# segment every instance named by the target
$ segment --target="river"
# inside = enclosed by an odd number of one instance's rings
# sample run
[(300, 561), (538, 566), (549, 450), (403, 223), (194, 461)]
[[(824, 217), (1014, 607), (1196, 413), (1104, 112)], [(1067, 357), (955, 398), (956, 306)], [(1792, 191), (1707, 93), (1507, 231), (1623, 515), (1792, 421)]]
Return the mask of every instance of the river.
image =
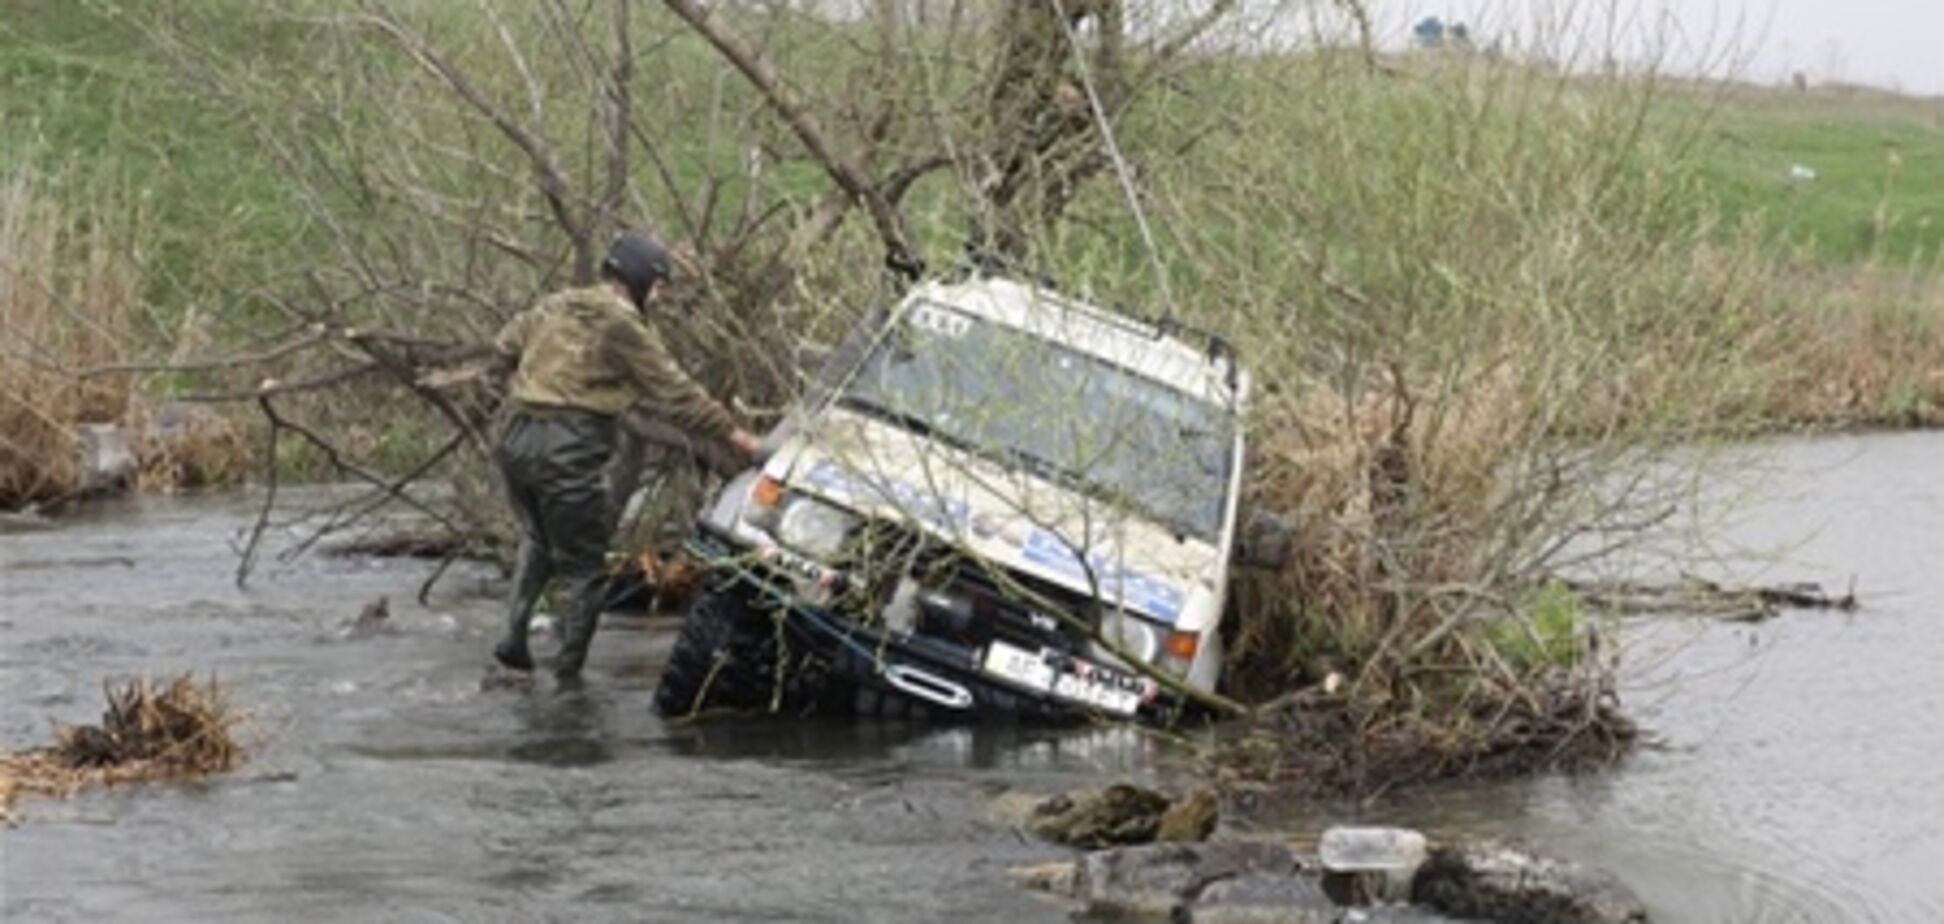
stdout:
[[(1660, 924), (1824, 924), (1829, 921), (1933, 924), (1944, 917), (1944, 759), (1944, 433), (1911, 433), (1780, 440), (1739, 448), (1723, 462), (1736, 475), (1708, 489), (1701, 514), (1709, 547), (1693, 553), (1697, 572), (1746, 583), (1814, 580), (1833, 592), (1855, 588), (1863, 606), (1856, 612), (1795, 611), (1758, 625), (1651, 616), (1627, 620), (1623, 703), (1656, 741), (1611, 771), (1482, 786), (1438, 788), (1396, 804), (1329, 808), (1331, 816), (1419, 825), (1435, 830), (1516, 837), (1614, 872), (1640, 892)], [(1295, 809), (1272, 822), (1299, 825), (1314, 814)]]
[[(470, 570), (444, 583), (427, 608), (410, 601), (424, 564), (311, 557), (268, 564), (246, 591), (231, 586), (232, 546), (252, 513), (243, 497), (105, 504), (47, 530), (0, 533), (0, 746), (45, 742), (52, 721), (92, 721), (108, 675), (213, 673), (250, 714), (257, 756), (239, 773), (203, 784), (119, 789), (20, 805), (21, 824), (0, 834), (0, 916), (10, 921), (1063, 921), (1062, 909), (1007, 885), (1004, 869), (1063, 855), (1018, 833), (988, 808), (1001, 791), (1052, 792), (1106, 778), (1165, 779), (1172, 759), (1150, 738), (1125, 731), (934, 728), (883, 722), (662, 724), (646, 704), (671, 628), (666, 619), (612, 618), (598, 641), (585, 690), (483, 688), (486, 650), (499, 621), (490, 574)], [(1375, 806), (1291, 809), (1255, 820), (1305, 824), (1351, 818), (1511, 836), (1615, 871), (1645, 897), (1659, 922), (1944, 921), (1944, 773), (1944, 621), (1944, 433), (1783, 441), (1756, 446), (1769, 499), (1745, 509), (1717, 538), (1781, 556), (1738, 577), (1854, 583), (1865, 605), (1858, 613), (1797, 612), (1754, 626), (1668, 618), (1629, 620), (1625, 702), (1658, 741), (1612, 771), (1485, 786), (1445, 787)], [(341, 627), (381, 594), (392, 601), (388, 630), (349, 638)]]

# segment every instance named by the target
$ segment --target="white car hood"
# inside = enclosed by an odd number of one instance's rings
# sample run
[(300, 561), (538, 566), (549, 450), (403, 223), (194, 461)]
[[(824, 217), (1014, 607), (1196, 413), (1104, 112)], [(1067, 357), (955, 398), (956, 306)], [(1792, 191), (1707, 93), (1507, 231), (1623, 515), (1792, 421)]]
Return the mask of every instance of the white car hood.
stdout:
[(912, 523), (989, 561), (1090, 595), (1097, 590), (1104, 601), (1185, 631), (1201, 631), (1215, 619), (1214, 600), (1224, 563), (1217, 547), (1194, 537), (1178, 539), (1169, 529), (1139, 515), (923, 438), (908, 431), (834, 406), (818, 417), (768, 469), (790, 487), (866, 515)]

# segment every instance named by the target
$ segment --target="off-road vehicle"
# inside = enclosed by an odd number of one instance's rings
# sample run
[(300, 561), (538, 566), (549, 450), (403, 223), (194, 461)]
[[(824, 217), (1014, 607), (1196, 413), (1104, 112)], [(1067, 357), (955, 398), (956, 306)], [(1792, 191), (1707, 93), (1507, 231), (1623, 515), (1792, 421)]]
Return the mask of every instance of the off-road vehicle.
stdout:
[(887, 704), (949, 714), (1167, 716), (1184, 703), (1181, 689), (1213, 689), (1224, 659), (1219, 627), (1238, 530), (1238, 495), (1244, 450), (1241, 416), (1250, 381), (1223, 340), (1174, 324), (1103, 309), (1046, 288), (997, 277), (927, 282), (854, 328), (771, 438), (776, 449), (765, 464), (730, 481), (702, 517), (690, 546), (711, 577), (689, 613), (657, 690), (657, 707), (675, 716), (715, 707), (789, 710)]

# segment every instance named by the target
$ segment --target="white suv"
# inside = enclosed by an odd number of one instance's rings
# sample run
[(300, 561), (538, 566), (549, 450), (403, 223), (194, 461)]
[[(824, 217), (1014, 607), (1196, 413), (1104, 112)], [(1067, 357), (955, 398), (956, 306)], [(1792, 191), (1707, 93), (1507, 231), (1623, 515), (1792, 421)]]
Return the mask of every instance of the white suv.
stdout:
[(1213, 690), (1222, 665), (1221, 621), (1237, 524), (1244, 444), (1241, 416), (1249, 381), (1224, 341), (1170, 323), (1140, 320), (1007, 279), (974, 278), (923, 284), (855, 329), (775, 434), (767, 463), (729, 482), (704, 517), (690, 547), (713, 575), (683, 628), (656, 695), (663, 713), (684, 715), (707, 707), (795, 709), (855, 705), (920, 706), (930, 712), (1123, 717), (1173, 715), (1185, 701), (1176, 687)]

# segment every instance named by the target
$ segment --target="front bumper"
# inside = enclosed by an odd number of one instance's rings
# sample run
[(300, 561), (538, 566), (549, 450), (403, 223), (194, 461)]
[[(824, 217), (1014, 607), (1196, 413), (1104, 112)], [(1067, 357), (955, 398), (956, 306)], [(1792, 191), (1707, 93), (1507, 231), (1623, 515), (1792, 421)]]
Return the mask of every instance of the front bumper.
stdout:
[(834, 675), (857, 685), (918, 700), (935, 715), (973, 717), (1017, 717), (1047, 721), (1073, 721), (1091, 718), (1169, 720), (1182, 714), (1186, 700), (1148, 680), (1071, 656), (1054, 656), (1058, 670), (1113, 678), (1119, 683), (1142, 688), (1139, 705), (1131, 714), (1109, 711), (986, 670), (987, 648), (916, 632), (891, 631), (801, 598), (785, 568), (759, 557), (747, 543), (704, 524), (691, 538), (687, 548), (711, 574), (710, 593), (740, 588), (784, 613), (791, 638), (816, 653)]

